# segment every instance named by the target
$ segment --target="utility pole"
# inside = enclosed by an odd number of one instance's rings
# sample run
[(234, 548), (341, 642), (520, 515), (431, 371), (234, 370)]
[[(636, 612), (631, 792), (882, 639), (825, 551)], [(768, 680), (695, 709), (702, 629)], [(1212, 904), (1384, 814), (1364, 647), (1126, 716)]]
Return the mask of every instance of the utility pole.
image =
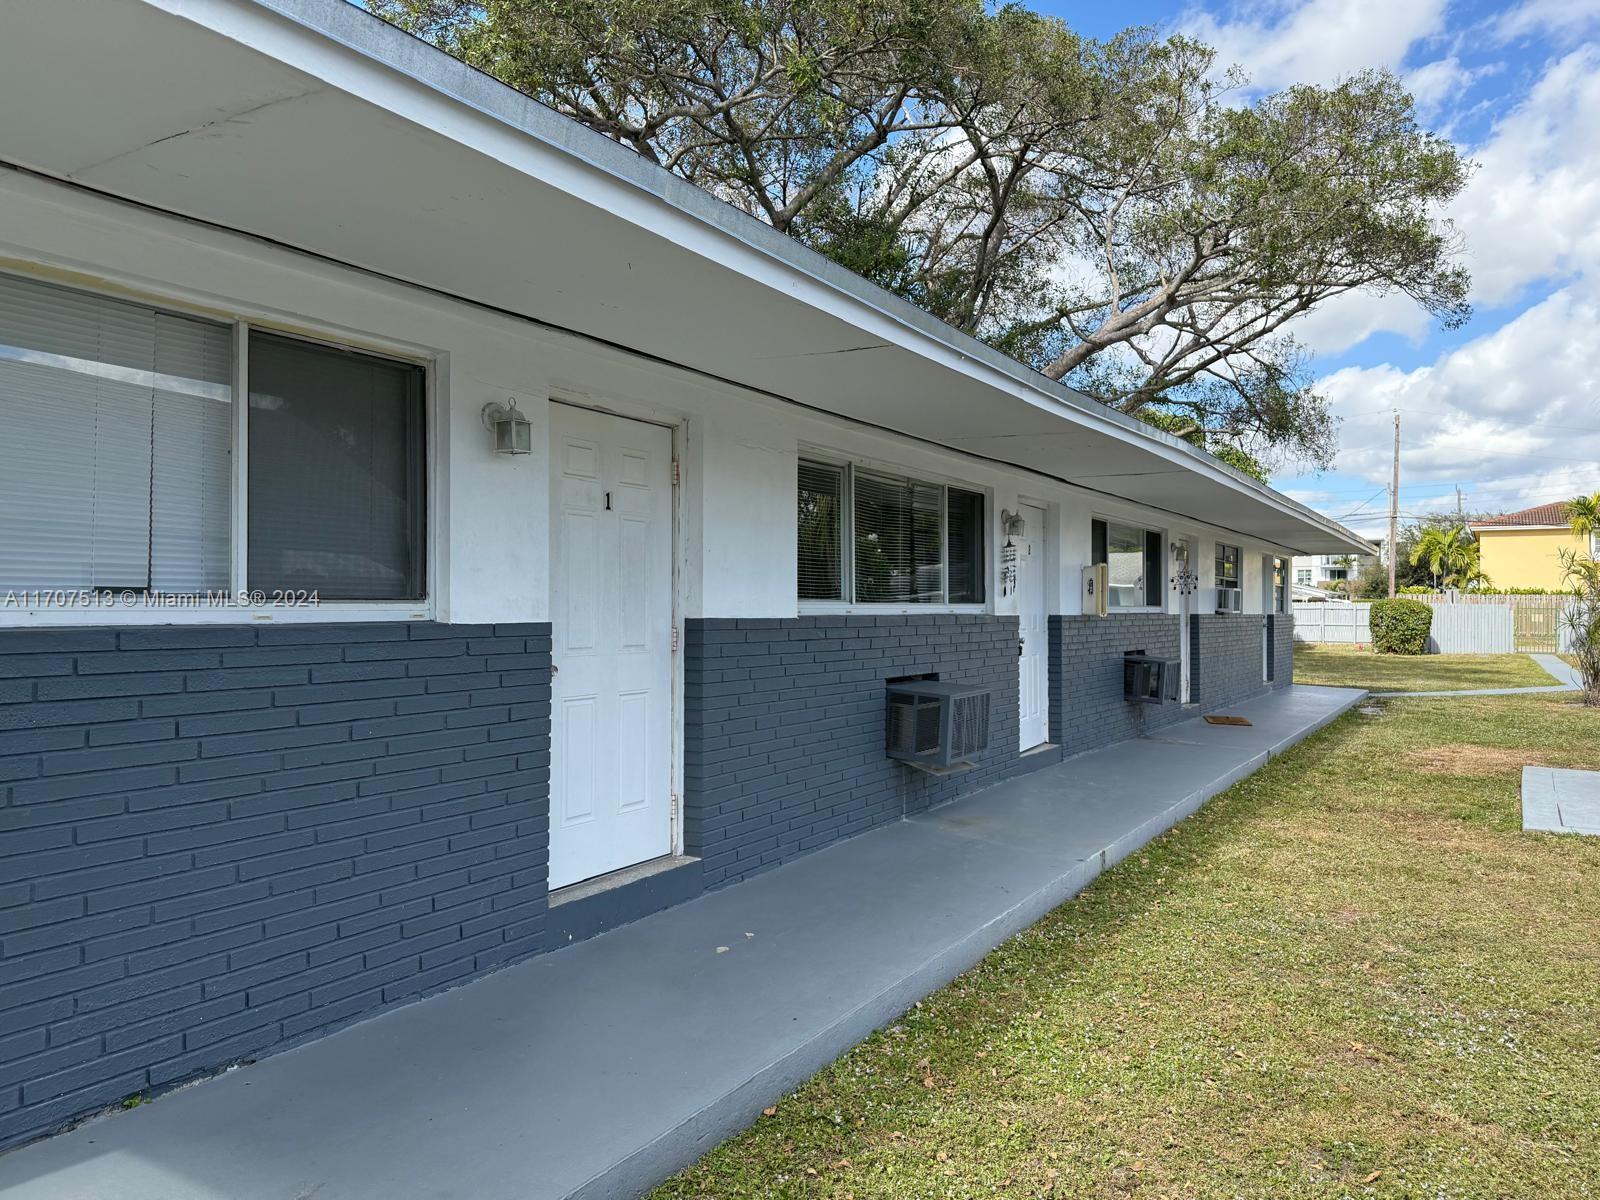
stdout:
[(1392, 478), (1390, 493), (1389, 529), (1388, 544), (1388, 596), (1393, 599), (1396, 595), (1396, 562), (1398, 550), (1398, 528), (1400, 468), (1399, 464), (1400, 446), (1400, 414), (1397, 409), (1394, 414), (1394, 432)]

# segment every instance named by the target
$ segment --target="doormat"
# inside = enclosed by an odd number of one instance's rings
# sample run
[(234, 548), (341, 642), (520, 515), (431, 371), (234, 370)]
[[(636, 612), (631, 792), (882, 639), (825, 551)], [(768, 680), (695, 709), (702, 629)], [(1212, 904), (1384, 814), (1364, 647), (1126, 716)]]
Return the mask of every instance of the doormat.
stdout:
[(1252, 722), (1247, 718), (1229, 715), (1205, 715), (1203, 719), (1207, 723), (1215, 725), (1240, 726), (1252, 726)]

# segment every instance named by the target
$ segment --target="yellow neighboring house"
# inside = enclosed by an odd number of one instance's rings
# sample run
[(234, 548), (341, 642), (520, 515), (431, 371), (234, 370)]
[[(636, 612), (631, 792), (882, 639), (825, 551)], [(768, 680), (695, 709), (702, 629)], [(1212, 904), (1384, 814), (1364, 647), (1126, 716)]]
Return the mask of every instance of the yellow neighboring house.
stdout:
[(1600, 533), (1590, 540), (1573, 533), (1565, 517), (1566, 501), (1560, 501), (1472, 523), (1470, 527), (1481, 545), (1481, 565), (1495, 589), (1522, 587), (1556, 590), (1566, 587), (1559, 559), (1559, 550), (1600, 554)]

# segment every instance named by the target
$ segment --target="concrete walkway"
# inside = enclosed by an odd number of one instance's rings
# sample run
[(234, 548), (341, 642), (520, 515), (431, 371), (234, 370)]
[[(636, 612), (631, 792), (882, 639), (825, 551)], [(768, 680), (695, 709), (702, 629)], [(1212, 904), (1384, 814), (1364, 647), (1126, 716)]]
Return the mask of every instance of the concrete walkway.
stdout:
[(710, 1149), (850, 1046), (1078, 891), (1110, 866), (1359, 701), (1361, 691), (1298, 686), (1228, 709), (1252, 719), (1252, 727), (1210, 726), (1197, 719), (1003, 783), (972, 797), (844, 842), (770, 873), (179, 1092), (0, 1157), (0, 1196), (7, 1200), (524, 1200), (633, 1196)]
[(1600, 772), (1525, 765), (1522, 780), (1523, 829), (1600, 836)]
[(1508, 688), (1399, 692), (1373, 692), (1372, 697), (1381, 699), (1492, 696), (1534, 694), (1563, 692), (1582, 689), (1582, 681), (1576, 670), (1555, 654), (1532, 653), (1528, 655), (1553, 678), (1558, 681), (1556, 685)]

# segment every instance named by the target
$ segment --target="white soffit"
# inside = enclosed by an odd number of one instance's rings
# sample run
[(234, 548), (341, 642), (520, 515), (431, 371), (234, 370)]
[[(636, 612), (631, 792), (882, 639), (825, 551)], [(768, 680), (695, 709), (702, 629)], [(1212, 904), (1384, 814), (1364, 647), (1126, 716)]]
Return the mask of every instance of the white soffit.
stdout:
[(1370, 549), (1354, 534), (1180, 443), (1053, 384), (607, 141), (340, 0), (28, 0), (7, 10), (0, 64), (0, 160), (573, 331), (815, 408), (1027, 469), (1306, 553)]

